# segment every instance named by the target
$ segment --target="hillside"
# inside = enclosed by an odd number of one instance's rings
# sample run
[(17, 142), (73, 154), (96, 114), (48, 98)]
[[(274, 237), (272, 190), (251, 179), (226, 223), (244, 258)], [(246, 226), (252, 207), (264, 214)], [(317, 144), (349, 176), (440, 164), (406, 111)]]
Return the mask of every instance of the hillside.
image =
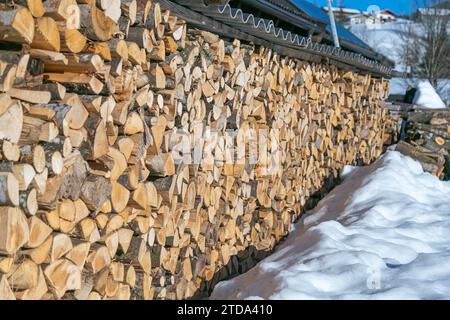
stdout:
[[(398, 19), (397, 21), (380, 24), (352, 24), (348, 26), (351, 31), (367, 43), (378, 52), (381, 53), (396, 63), (394, 71), (403, 72), (407, 71), (401, 59), (402, 53), (401, 45), (402, 41), (402, 37), (409, 28), (413, 28), (417, 29), (420, 27), (406, 19)], [(421, 80), (416, 78), (393, 78), (391, 81), (391, 94), (404, 94), (408, 86), (415, 86)], [(439, 82), (437, 90), (441, 97), (447, 105), (450, 104), (450, 79), (444, 79)]]

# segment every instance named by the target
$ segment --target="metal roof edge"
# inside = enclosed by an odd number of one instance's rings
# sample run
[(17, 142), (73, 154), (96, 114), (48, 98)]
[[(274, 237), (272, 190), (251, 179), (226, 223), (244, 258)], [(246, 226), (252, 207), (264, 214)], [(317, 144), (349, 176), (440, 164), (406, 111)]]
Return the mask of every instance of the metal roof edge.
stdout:
[[(174, 14), (178, 15), (197, 27), (205, 29), (214, 32), (248, 41), (274, 49), (278, 50), (281, 54), (295, 57), (299, 56), (306, 57), (311, 61), (318, 61), (316, 55), (323, 58), (328, 58), (342, 65), (351, 66), (357, 69), (382, 77), (389, 77), (392, 67), (366, 57), (361, 54), (348, 51), (324, 44), (316, 43), (312, 42), (310, 38), (303, 37), (284, 30), (280, 28), (276, 28), (272, 20), (255, 17), (251, 14), (246, 13), (239, 9), (233, 8), (227, 4), (223, 5), (219, 5), (215, 4), (207, 5), (201, 0), (173, 0), (178, 3), (168, 0), (161, 0), (160, 2), (169, 8), (175, 8)], [(226, 30), (226, 32), (221, 32), (221, 29)], [(214, 25), (214, 29), (210, 28)], [(295, 51), (299, 51), (297, 55)]]

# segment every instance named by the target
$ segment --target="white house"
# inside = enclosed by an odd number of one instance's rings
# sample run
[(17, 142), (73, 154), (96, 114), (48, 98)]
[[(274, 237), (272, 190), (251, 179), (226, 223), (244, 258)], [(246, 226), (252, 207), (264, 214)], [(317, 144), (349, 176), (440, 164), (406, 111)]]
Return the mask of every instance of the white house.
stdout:
[(395, 21), (397, 18), (396, 14), (389, 10), (379, 10), (381, 11), (368, 12), (364, 12), (358, 15), (355, 15), (350, 18), (351, 23), (354, 24), (362, 24), (360, 23), (369, 24), (380, 24)]
[(376, 15), (377, 17), (381, 23), (387, 22), (391, 22), (396, 20), (397, 18), (396, 14), (393, 12), (387, 9), (377, 12)]
[[(341, 8), (333, 7), (332, 9), (336, 17), (337, 16), (346, 17), (351, 24), (376, 24), (395, 21), (397, 17), (395, 13), (387, 9), (378, 11), (371, 12), (361, 11), (356, 9), (346, 8)], [(328, 11), (328, 7), (323, 7), (323, 10)]]

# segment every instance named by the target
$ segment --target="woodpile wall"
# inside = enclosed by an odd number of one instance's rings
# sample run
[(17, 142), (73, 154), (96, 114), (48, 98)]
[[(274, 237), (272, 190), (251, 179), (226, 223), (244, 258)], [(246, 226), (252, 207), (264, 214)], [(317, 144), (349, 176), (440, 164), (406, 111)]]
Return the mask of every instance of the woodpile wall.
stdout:
[(212, 33), (188, 28), (184, 22), (160, 9), (158, 2), (127, 0), (24, 0), (0, 3), (0, 299), (187, 299), (230, 274), (246, 270), (258, 252), (270, 251), (288, 232), (290, 225), (301, 213), (309, 197), (320, 190), (328, 177), (337, 177), (345, 164), (368, 164), (381, 154), (386, 113), (381, 101), (388, 95), (388, 82), (370, 76), (341, 70), (328, 63), (313, 64), (281, 56), (270, 50), (220, 38)]
[[(395, 110), (395, 105), (392, 105), (393, 110), (389, 111), (390, 124), (386, 136), (389, 144), (397, 143), (396, 150), (415, 159), (421, 163), (424, 170), (444, 180), (450, 180), (450, 109), (425, 109), (415, 108), (407, 105), (399, 106), (399, 110)], [(402, 107), (410, 109), (411, 110), (402, 110)]]

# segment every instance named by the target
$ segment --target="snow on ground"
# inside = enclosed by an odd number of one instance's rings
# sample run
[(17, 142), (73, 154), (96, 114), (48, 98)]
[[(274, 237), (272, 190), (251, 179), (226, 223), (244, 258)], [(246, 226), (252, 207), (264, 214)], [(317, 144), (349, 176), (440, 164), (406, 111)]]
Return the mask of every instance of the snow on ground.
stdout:
[[(404, 95), (409, 87), (417, 87), (418, 83), (419, 83), (425, 79), (411, 78), (392, 78), (390, 81), (390, 94), (395, 95)], [(441, 100), (443, 100), (445, 104), (450, 105), (450, 79), (443, 79), (438, 81), (437, 90), (439, 92)]]
[(413, 101), (414, 104), (427, 108), (436, 109), (445, 108), (446, 106), (437, 93), (429, 81), (422, 81), (418, 83), (417, 88)]
[(212, 294), (212, 299), (420, 299), (450, 299), (450, 182), (443, 182), (423, 171), (419, 163), (394, 151), (389, 151), (372, 165), (365, 167), (345, 167), (343, 182), (324, 198), (315, 209), (294, 227), (286, 241), (278, 247), (274, 254), (263, 260), (255, 267), (246, 273), (228, 281), (219, 283)]

